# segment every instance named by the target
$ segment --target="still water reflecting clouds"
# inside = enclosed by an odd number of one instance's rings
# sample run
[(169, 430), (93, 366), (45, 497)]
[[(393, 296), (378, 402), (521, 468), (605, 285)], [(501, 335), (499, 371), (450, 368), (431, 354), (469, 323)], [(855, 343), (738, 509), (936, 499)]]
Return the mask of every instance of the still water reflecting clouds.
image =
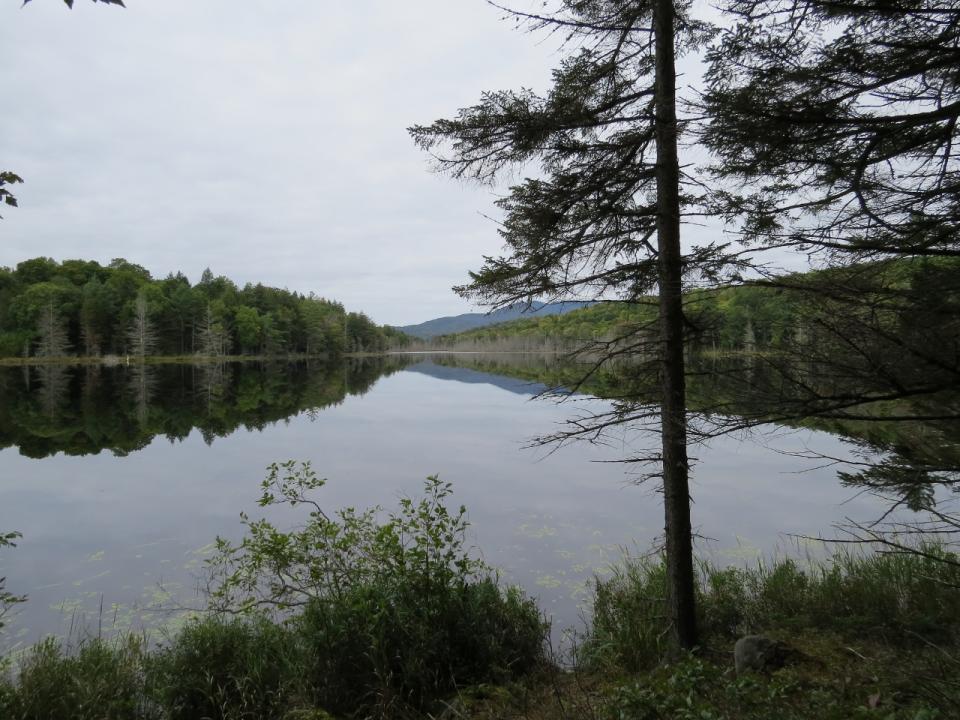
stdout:
[[(23, 531), (21, 546), (0, 556), (8, 588), (31, 597), (10, 627), (7, 641), (33, 642), (45, 633), (61, 633), (80, 622), (91, 628), (158, 623), (157, 606), (197, 605), (203, 558), (216, 535), (240, 539), (239, 511), (260, 515), (256, 501), (267, 464), (288, 459), (310, 461), (319, 476), (329, 478), (320, 498), (326, 507), (392, 505), (398, 496), (417, 494), (425, 477), (435, 473), (454, 484), (454, 500), (468, 507), (476, 547), (507, 581), (522, 584), (561, 627), (577, 624), (583, 583), (626, 548), (645, 552), (663, 527), (659, 498), (650, 488), (633, 486), (627, 465), (597, 461), (614, 460), (639, 450), (624, 439), (610, 448), (578, 444), (553, 451), (523, 448), (529, 437), (548, 433), (572, 413), (570, 404), (531, 399), (541, 387), (521, 380), (412, 357), (344, 366), (226, 368), (218, 380), (210, 368), (164, 367), (144, 377), (124, 368), (97, 371), (94, 390), (84, 368), (57, 380), (58, 398), (44, 397), (41, 377), (24, 378), (20, 369), (4, 370), (0, 463), (0, 528)], [(877, 501), (837, 484), (835, 469), (788, 454), (812, 448), (835, 457), (850, 453), (846, 442), (826, 433), (765, 428), (747, 440), (720, 437), (696, 451), (693, 515), (702, 551), (727, 561), (792, 550), (787, 534), (830, 534), (832, 524), (846, 517), (870, 518), (881, 509)], [(579, 397), (576, 409), (607, 407), (606, 401)]]

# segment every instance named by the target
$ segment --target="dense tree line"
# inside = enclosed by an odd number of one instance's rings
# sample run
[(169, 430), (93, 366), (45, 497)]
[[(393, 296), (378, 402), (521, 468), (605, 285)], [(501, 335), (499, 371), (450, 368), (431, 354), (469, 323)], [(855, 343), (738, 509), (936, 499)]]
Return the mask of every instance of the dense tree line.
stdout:
[(206, 356), (320, 354), (337, 355), (349, 352), (377, 352), (405, 338), (398, 331), (376, 325), (363, 313), (347, 312), (339, 302), (258, 284), (239, 287), (229, 279), (206, 270), (195, 286), (180, 272), (157, 280), (143, 267), (119, 258), (104, 266), (94, 261), (76, 260), (57, 261), (40, 257), (19, 263), (15, 268), (0, 268), (0, 356), (47, 357), (120, 355), (125, 356)]

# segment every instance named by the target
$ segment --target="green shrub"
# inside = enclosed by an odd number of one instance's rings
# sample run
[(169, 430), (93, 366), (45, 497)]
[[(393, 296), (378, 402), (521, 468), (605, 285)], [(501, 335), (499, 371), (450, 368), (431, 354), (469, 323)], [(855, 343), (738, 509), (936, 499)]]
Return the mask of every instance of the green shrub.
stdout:
[(702, 627), (727, 636), (735, 636), (742, 631), (751, 591), (750, 583), (752, 576), (749, 572), (735, 568), (716, 569), (705, 563), (700, 563), (699, 574), (701, 591), (699, 595), (700, 600), (698, 621)]
[(526, 674), (542, 661), (545, 628), (535, 605), (515, 590), (504, 592), (489, 578), (458, 586), (423, 585), (419, 587), (385, 584), (359, 586), (335, 603), (312, 602), (298, 623), (301, 635), (310, 648), (309, 676), (316, 688), (315, 703), (336, 712), (348, 713), (360, 707), (376, 710), (378, 715), (389, 715), (393, 709), (408, 708), (424, 709), (461, 686), (504, 681)]
[(310, 508), (305, 524), (292, 532), (283, 532), (264, 520), (254, 521), (244, 518), (248, 534), (238, 546), (218, 540), (219, 553), (210, 565), (220, 583), (213, 597), (222, 607), (243, 610), (266, 605), (284, 611), (304, 606), (303, 614), (291, 621), (307, 649), (306, 674), (314, 703), (335, 712), (352, 713), (361, 710), (384, 716), (412, 709), (424, 709), (464, 684), (507, 680), (521, 675), (543, 662), (547, 627), (534, 603), (514, 589), (502, 591), (490, 570), (467, 551), (465, 507), (452, 513), (446, 504), (452, 486), (429, 477), (421, 500), (401, 499), (399, 510), (382, 517), (379, 508), (358, 512), (350, 507), (329, 517), (310, 495), (323, 485), (306, 465), (274, 465), (263, 487), (262, 505), (285, 504)]
[[(421, 500), (402, 499), (398, 510), (383, 517), (377, 508), (360, 512), (347, 508), (330, 517), (307, 494), (323, 485), (308, 467), (274, 466), (263, 488), (262, 505), (281, 503), (310, 508), (307, 522), (295, 531), (284, 533), (265, 521), (245, 520), (248, 535), (237, 547), (218, 540), (219, 553), (211, 565), (219, 584), (212, 598), (213, 609), (230, 610), (239, 615), (214, 614), (188, 624), (166, 644), (146, 653), (135, 639), (111, 644), (92, 640), (67, 653), (55, 640), (44, 641), (26, 655), (16, 680), (0, 679), (0, 715), (4, 720), (160, 718), (164, 720), (286, 718), (292, 713), (319, 713), (321, 708), (345, 715), (399, 716), (432, 708), (462, 686), (511, 681), (542, 665), (548, 628), (535, 604), (515, 588), (502, 589), (492, 571), (467, 551), (465, 508), (452, 513), (446, 505), (451, 486), (431, 477)], [(262, 607), (275, 612), (270, 619), (254, 611)]]

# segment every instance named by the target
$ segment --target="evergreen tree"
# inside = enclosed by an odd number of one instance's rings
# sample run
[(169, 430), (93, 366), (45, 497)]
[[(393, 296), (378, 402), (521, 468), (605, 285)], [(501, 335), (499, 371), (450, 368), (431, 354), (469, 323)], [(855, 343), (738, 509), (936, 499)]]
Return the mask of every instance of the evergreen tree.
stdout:
[[(830, 272), (775, 280), (775, 284), (809, 296), (808, 307), (831, 305), (833, 313), (808, 313), (807, 326), (816, 332), (795, 335), (795, 353), (832, 381), (838, 392), (808, 391), (796, 408), (796, 413), (871, 417), (870, 402), (925, 397), (960, 385), (960, 332), (954, 311), (960, 288), (955, 258), (960, 257), (960, 156), (957, 132), (960, 104), (960, 7), (944, 0), (858, 0), (841, 4), (832, 0), (729, 0), (725, 8), (735, 20), (711, 52), (705, 108), (710, 120), (703, 137), (720, 160), (716, 170), (738, 189), (727, 194), (721, 210), (741, 220), (746, 241), (778, 246), (796, 246), (831, 265)], [(902, 332), (906, 316), (918, 332)], [(780, 368), (790, 383), (790, 364)]]
[[(125, 7), (123, 0), (90, 0), (93, 2), (100, 2), (106, 4), (112, 4), (120, 6)], [(72, 9), (75, 0), (63, 0), (68, 7)], [(30, 0), (24, 0), (24, 5), (32, 1)]]
[(960, 98), (960, 9), (955, 2), (940, 0), (851, 0), (728, 0), (725, 8), (734, 21), (711, 52), (705, 110), (710, 119), (704, 138), (720, 160), (718, 170), (740, 188), (724, 210), (745, 215), (744, 231), (749, 239), (834, 251), (833, 261), (875, 259), (893, 256), (960, 256), (960, 152), (957, 141)]
[[(551, 300), (616, 298), (639, 302), (652, 290), (659, 297), (659, 317), (655, 328), (631, 328), (630, 335), (602, 348), (607, 356), (643, 351), (652, 337), (658, 387), (661, 451), (656, 457), (664, 489), (669, 618), (676, 643), (685, 648), (696, 644), (685, 406), (683, 290), (684, 274), (716, 277), (728, 260), (720, 246), (710, 245), (681, 254), (680, 214), (695, 201), (682, 185), (676, 142), (681, 128), (676, 111), (675, 55), (697, 47), (710, 36), (709, 28), (690, 18), (685, 5), (667, 0), (565, 0), (556, 13), (540, 16), (517, 14), (535, 28), (568, 32), (567, 55), (554, 72), (551, 90), (543, 98), (528, 90), (485, 93), (478, 105), (461, 110), (457, 117), (410, 129), (420, 147), (437, 152), (439, 169), (455, 177), (492, 182), (504, 171), (535, 162), (542, 173), (515, 186), (499, 204), (506, 216), (501, 232), (508, 251), (504, 257), (488, 258), (482, 269), (471, 274), (472, 282), (458, 289), (461, 294), (500, 307), (536, 297)], [(596, 418), (583, 432), (592, 436), (625, 417)]]
[[(745, 239), (762, 244), (798, 247), (831, 267), (830, 271), (773, 282), (805, 297), (801, 331), (793, 334), (791, 354), (769, 366), (779, 374), (780, 414), (868, 424), (933, 422), (945, 438), (960, 432), (960, 409), (955, 400), (960, 381), (960, 155), (957, 131), (960, 114), (960, 6), (944, 0), (728, 0), (725, 7), (734, 20), (710, 54), (705, 110), (710, 119), (704, 138), (719, 159), (717, 171), (732, 186), (720, 210), (740, 220)], [(917, 507), (917, 497), (933, 500), (932, 486), (960, 480), (960, 466), (948, 458), (903, 454), (895, 446), (878, 461), (863, 464), (867, 468), (841, 477), (875, 490), (896, 489), (895, 502)], [(960, 527), (960, 518), (940, 513), (923, 531), (945, 535)], [(871, 540), (886, 539), (873, 527), (860, 536)]]

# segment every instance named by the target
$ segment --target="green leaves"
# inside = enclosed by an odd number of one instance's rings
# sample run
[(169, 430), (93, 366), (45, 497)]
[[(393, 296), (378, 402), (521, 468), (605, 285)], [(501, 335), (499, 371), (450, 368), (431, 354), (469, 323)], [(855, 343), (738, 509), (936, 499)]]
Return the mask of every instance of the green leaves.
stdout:
[[(265, 519), (256, 520), (240, 515), (247, 532), (238, 546), (218, 537), (216, 554), (208, 565), (214, 589), (211, 596), (212, 609), (242, 614), (264, 609), (289, 617), (308, 649), (311, 667), (303, 676), (323, 679), (316, 691), (320, 702), (328, 710), (353, 715), (361, 707), (378, 717), (396, 716), (396, 704), (421, 708), (450, 693), (456, 686), (511, 678), (527, 672), (542, 661), (546, 627), (534, 603), (515, 590), (501, 591), (493, 573), (466, 548), (466, 508), (448, 508), (452, 486), (433, 475), (425, 481), (422, 496), (401, 498), (395, 511), (385, 513), (381, 508), (324, 510), (314, 495), (326, 482), (318, 478), (309, 464), (290, 461), (271, 465), (261, 488), (260, 506), (312, 507), (302, 523), (284, 532)], [(301, 613), (290, 618), (290, 610), (303, 608)]]
[[(771, 242), (799, 236), (812, 247), (858, 255), (911, 253), (956, 254), (956, 178), (960, 161), (956, 146), (960, 96), (954, 75), (946, 69), (957, 66), (956, 38), (960, 28), (960, 13), (953, 4), (926, 0), (880, 9), (868, 3), (837, 4), (820, 0), (730, 0), (724, 4), (733, 21), (709, 52), (704, 107), (709, 120), (701, 137), (719, 159), (716, 170), (750, 202), (729, 210), (743, 213), (749, 235)], [(776, 224), (750, 215), (769, 216), (773, 210), (779, 215)]]
[(240, 517), (248, 532), (238, 546), (218, 537), (216, 555), (208, 564), (216, 588), (211, 596), (216, 607), (243, 612), (263, 606), (287, 609), (315, 601), (331, 602), (365, 582), (411, 583), (418, 586), (461, 586), (486, 570), (486, 566), (466, 550), (465, 534), (468, 524), (463, 505), (454, 513), (445, 505), (453, 487), (434, 476), (426, 480), (422, 499), (402, 498), (398, 510), (381, 519), (382, 510), (378, 507), (360, 511), (348, 507), (328, 514), (312, 495), (327, 483), (318, 477), (309, 464), (292, 461), (272, 464), (261, 487), (260, 506), (287, 505), (294, 508), (304, 504), (310, 508), (305, 524), (286, 533), (265, 519), (251, 520), (244, 513)]
[(13, 207), (17, 207), (18, 203), (16, 197), (7, 189), (4, 186), (23, 182), (22, 178), (14, 173), (9, 171), (0, 171), (0, 202)]
[[(0, 577), (0, 630), (4, 627), (3, 617), (14, 605), (22, 603), (26, 601), (26, 596), (18, 596), (5, 590), (5, 577)], [(0, 548), (5, 547), (16, 547), (14, 540), (22, 537), (21, 533), (15, 531), (0, 534)]]

